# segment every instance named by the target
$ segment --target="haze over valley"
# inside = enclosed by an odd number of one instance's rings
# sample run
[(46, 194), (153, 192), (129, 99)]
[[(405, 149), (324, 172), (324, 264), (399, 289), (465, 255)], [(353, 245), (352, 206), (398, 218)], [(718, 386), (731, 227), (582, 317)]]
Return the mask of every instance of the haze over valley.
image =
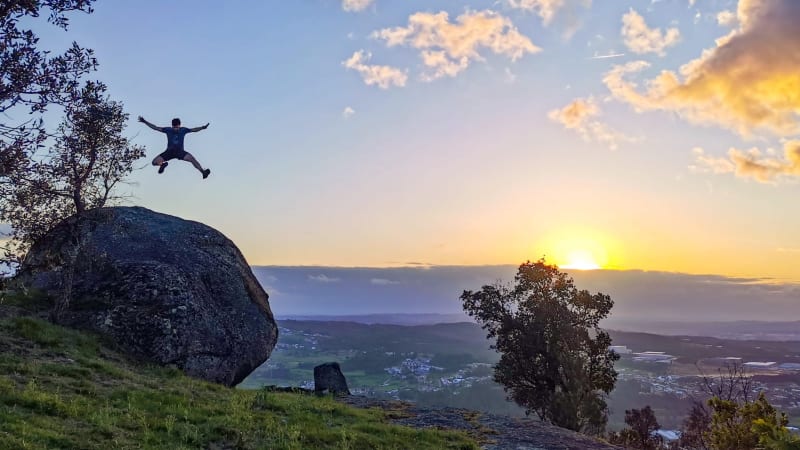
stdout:
[[(800, 314), (800, 284), (766, 279), (755, 279), (632, 270), (568, 270), (579, 288), (610, 294), (616, 305), (603, 326), (614, 329), (669, 334), (702, 335), (736, 339), (800, 340)], [(254, 273), (270, 294), (270, 300), (277, 317), (322, 318), (336, 316), (348, 316), (357, 321), (410, 324), (418, 323), (455, 322), (469, 319), (463, 312), (459, 296), (464, 289), (477, 289), (486, 284), (512, 281), (517, 266), (417, 266), (389, 268), (287, 267), (276, 266), (254, 267)]]

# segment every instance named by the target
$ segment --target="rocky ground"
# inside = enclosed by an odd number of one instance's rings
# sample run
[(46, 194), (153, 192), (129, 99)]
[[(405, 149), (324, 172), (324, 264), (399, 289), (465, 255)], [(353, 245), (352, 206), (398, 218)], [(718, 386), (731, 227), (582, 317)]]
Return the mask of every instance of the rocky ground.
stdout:
[(465, 431), (478, 440), (483, 448), (489, 450), (509, 449), (520, 450), (565, 450), (569, 449), (610, 450), (619, 448), (574, 432), (553, 426), (535, 419), (520, 419), (476, 412), (468, 410), (452, 408), (427, 408), (404, 402), (381, 400), (358, 396), (339, 397), (340, 402), (360, 408), (379, 408), (387, 412), (393, 423), (418, 428), (454, 429)]

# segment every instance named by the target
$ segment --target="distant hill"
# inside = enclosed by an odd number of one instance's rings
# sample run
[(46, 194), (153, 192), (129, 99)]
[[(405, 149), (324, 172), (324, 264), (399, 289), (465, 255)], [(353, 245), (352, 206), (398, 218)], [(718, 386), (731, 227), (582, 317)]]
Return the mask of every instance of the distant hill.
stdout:
[[(673, 336), (708, 336), (722, 339), (772, 341), (800, 341), (800, 321), (787, 321), (783, 322), (767, 321), (693, 322), (675, 321), (609, 319), (600, 324), (605, 328), (628, 332), (641, 332), (653, 334)], [(463, 313), (448, 314), (408, 313), (385, 313), (385, 314), (321, 315), (283, 315), (276, 318), (284, 320), (333, 322), (350, 322), (366, 324), (386, 324), (410, 326), (417, 325), (428, 325), (444, 323), (473, 322), (472, 318)]]
[(288, 315), (276, 317), (280, 320), (317, 321), (352, 322), (366, 324), (420, 325), (446, 323), (451, 323), (471, 321), (469, 317), (465, 314), (412, 314), (414, 313), (402, 314), (377, 314), (355, 315)]
[[(358, 349), (380, 345), (385, 351), (447, 353), (471, 353), (477, 356), (485, 356), (492, 360), (495, 352), (489, 349), (485, 331), (475, 322), (463, 322), (416, 325), (348, 322), (341, 315), (338, 320), (278, 320), (279, 326), (287, 326), (292, 329), (324, 334), (326, 338), (320, 344), (330, 350)], [(800, 362), (800, 341), (788, 341), (725, 339), (703, 336), (677, 336), (614, 330), (610, 330), (614, 345), (624, 345), (637, 352), (650, 351), (661, 351), (677, 356), (679, 361), (692, 364), (699, 359), (729, 356), (739, 357), (746, 361)]]
[(673, 335), (710, 336), (724, 339), (778, 341), (800, 341), (800, 321), (788, 321), (784, 322), (764, 321), (694, 322), (684, 321), (622, 320), (608, 320), (604, 322), (604, 326), (619, 330), (645, 332), (666, 335)]

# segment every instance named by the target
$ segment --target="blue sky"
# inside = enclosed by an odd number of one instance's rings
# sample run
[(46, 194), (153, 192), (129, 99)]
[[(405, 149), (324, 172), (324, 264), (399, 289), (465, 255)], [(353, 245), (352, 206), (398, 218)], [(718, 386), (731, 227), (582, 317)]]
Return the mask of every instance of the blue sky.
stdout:
[[(602, 267), (800, 279), (798, 226), (796, 168), (782, 159), (781, 148), (796, 132), (764, 130), (779, 121), (754, 123), (750, 136), (732, 127), (748, 126), (749, 115), (709, 107), (714, 100), (686, 81), (669, 93), (646, 91), (663, 70), (678, 73), (681, 67), (724, 45), (714, 41), (734, 31), (745, 56), (752, 38), (748, 23), (767, 24), (776, 11), (791, 19), (797, 11), (790, 0), (686, 0), (590, 2), (580, 0), (418, 1), (372, 0), (361, 11), (346, 11), (341, 0), (308, 0), (295, 2), (97, 1), (93, 15), (72, 15), (69, 33), (39, 25), (43, 45), (58, 50), (74, 40), (96, 51), (101, 66), (95, 77), (109, 84), (111, 96), (123, 102), (132, 118), (127, 133), (148, 149), (148, 157), (132, 178), (135, 204), (206, 223), (232, 237), (252, 264), (364, 266), (391, 266), (414, 260), (435, 264), (513, 264), (547, 255), (562, 265), (570, 263), (570, 254), (585, 252)], [(501, 40), (515, 32), (542, 51), (514, 55), (478, 44), (459, 73), (426, 82), (437, 67), (423, 64), (422, 52), (450, 52), (449, 64), (461, 62), (454, 47), (414, 45), (413, 35), (395, 47), (377, 36), (383, 31), (411, 30), (411, 17), (429, 17), (446, 12), (448, 26), (481, 14), (506, 21)], [(135, 122), (137, 114), (164, 126), (177, 115), (187, 127), (211, 122), (210, 129), (187, 137), (187, 148), (213, 173), (205, 182), (188, 164), (172, 164), (161, 177), (147, 163), (164, 148), (163, 136)], [(387, 66), (408, 76), (404, 86), (377, 87), (345, 65), (359, 50), (372, 55), (359, 66)], [(638, 97), (613, 90), (606, 78), (615, 68), (643, 60), (651, 66), (625, 72), (620, 86), (634, 89)], [(727, 156), (728, 148), (760, 148), (760, 156)], [(764, 70), (752, 83), (778, 86), (777, 79)], [(794, 34), (786, 34), (784, 51), (796, 51), (800, 45)], [(781, 115), (780, 96), (795, 101), (778, 88), (778, 100), (766, 105)], [(636, 14), (646, 28), (622, 25)], [(748, 163), (767, 164), (758, 171), (739, 171)], [(734, 16), (722, 26), (719, 13), (726, 11)], [(670, 28), (680, 36), (669, 42)]]

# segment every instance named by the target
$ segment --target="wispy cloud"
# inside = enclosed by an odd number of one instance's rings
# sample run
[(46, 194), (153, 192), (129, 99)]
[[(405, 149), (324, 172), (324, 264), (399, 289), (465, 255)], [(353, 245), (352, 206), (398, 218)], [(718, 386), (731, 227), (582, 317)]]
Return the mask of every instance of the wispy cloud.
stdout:
[(507, 66), (504, 70), (504, 78), (505, 82), (510, 83), (514, 83), (517, 79), (517, 75), (508, 67)]
[(342, 112), (342, 116), (344, 119), (348, 119), (352, 117), (356, 112), (352, 107), (348, 106), (347, 105)]
[(342, 9), (346, 11), (353, 12), (358, 12), (364, 10), (374, 3), (374, 0), (342, 0)]
[(315, 282), (324, 283), (336, 283), (341, 281), (341, 279), (337, 277), (330, 277), (324, 274), (320, 274), (318, 275), (308, 275), (308, 280)]
[(474, 61), (484, 60), (482, 50), (505, 56), (514, 61), (527, 54), (539, 52), (540, 48), (533, 44), (529, 38), (520, 33), (509, 19), (491, 10), (483, 11), (467, 11), (451, 22), (447, 12), (431, 13), (423, 12), (415, 13), (409, 17), (407, 26), (381, 29), (372, 34), (373, 38), (384, 41), (388, 47), (407, 46), (420, 50), (419, 55), (426, 70), (421, 77), (423, 81), (431, 81), (444, 77), (454, 77), (463, 71)]
[(355, 52), (350, 58), (342, 63), (348, 69), (358, 72), (367, 85), (376, 85), (382, 89), (387, 89), (392, 86), (401, 87), (405, 87), (408, 77), (406, 72), (397, 68), (386, 65), (370, 65), (366, 63), (371, 59), (372, 55), (364, 50), (360, 50)]
[(665, 31), (648, 27), (643, 17), (631, 8), (622, 18), (623, 26), (621, 31), (626, 47), (633, 52), (638, 54), (653, 53), (663, 56), (665, 53), (665, 49), (678, 43), (680, 39), (680, 31), (676, 28), (671, 28)]
[(372, 278), (371, 280), (370, 278), (370, 283), (374, 285), (384, 286), (389, 285), (395, 285), (400, 284), (400, 282), (384, 278)]
[(636, 140), (611, 128), (611, 127), (597, 119), (601, 112), (594, 98), (590, 97), (585, 99), (580, 98), (575, 100), (568, 105), (561, 109), (557, 109), (549, 112), (548, 117), (552, 120), (561, 124), (566, 128), (575, 131), (587, 142), (598, 142), (608, 146), (612, 150), (617, 149), (620, 143), (625, 142), (632, 142)]
[(693, 151), (696, 163), (689, 168), (692, 170), (702, 172), (710, 172), (718, 174), (726, 174), (731, 173), (741, 178), (748, 178), (764, 183), (774, 183), (790, 177), (800, 177), (800, 141), (789, 141), (784, 144), (783, 155), (779, 155), (773, 148), (763, 151), (758, 148), (752, 148), (748, 150), (742, 150), (734, 148), (730, 148), (726, 157), (716, 157), (706, 154), (702, 148), (695, 148)]
[(581, 9), (591, 8), (592, 0), (507, 0), (507, 5), (512, 8), (517, 9), (534, 12), (541, 18), (544, 25), (550, 25), (557, 17), (562, 16), (565, 27), (566, 35), (571, 35), (577, 30), (579, 23), (577, 12)]

